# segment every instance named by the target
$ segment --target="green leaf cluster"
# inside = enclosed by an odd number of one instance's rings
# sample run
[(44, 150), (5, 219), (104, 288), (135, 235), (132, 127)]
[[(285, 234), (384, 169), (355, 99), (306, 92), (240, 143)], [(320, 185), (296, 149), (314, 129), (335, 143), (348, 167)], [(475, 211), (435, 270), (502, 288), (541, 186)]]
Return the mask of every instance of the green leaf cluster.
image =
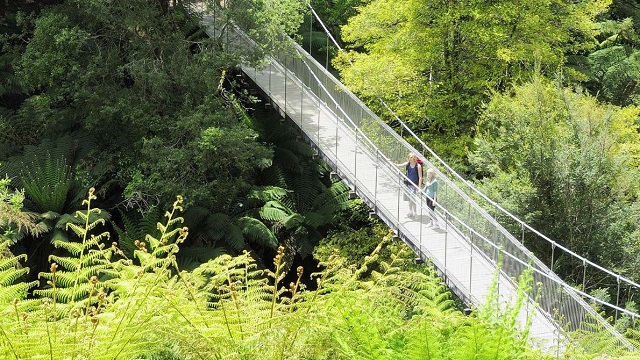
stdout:
[[(516, 87), (513, 96), (496, 94), (487, 106), (479, 123), (476, 139), (476, 151), (470, 155), (470, 162), (482, 178), (483, 191), (539, 231), (579, 254), (609, 269), (614, 269), (633, 277), (638, 265), (631, 254), (637, 251), (637, 234), (638, 214), (637, 195), (639, 190), (637, 181), (640, 139), (637, 129), (638, 108), (599, 104), (595, 98), (579, 91), (564, 88), (541, 77), (537, 77), (532, 81)], [(555, 270), (580, 284), (583, 276), (578, 264), (568, 258), (556, 256), (552, 265)], [(553, 255), (549, 247), (538, 241), (525, 239), (526, 244), (540, 257), (548, 263)], [(586, 281), (588, 287), (603, 280), (596, 276), (590, 276)]]
[(368, 105), (382, 115), (388, 112), (377, 103), (380, 98), (440, 155), (457, 161), (464, 160), (465, 149), (472, 148), (475, 123), (482, 104), (488, 100), (491, 91), (507, 91), (513, 83), (528, 78), (534, 72), (537, 61), (545, 73), (552, 74), (564, 66), (566, 56), (586, 51), (595, 45), (594, 17), (606, 9), (607, 1), (579, 1), (575, 2), (553, 1), (409, 1), (398, 4), (380, 0), (368, 2), (357, 8), (358, 14), (350, 19), (342, 28), (343, 39), (349, 46), (349, 51), (340, 54), (333, 63), (339, 69), (343, 82), (353, 91), (368, 100)]

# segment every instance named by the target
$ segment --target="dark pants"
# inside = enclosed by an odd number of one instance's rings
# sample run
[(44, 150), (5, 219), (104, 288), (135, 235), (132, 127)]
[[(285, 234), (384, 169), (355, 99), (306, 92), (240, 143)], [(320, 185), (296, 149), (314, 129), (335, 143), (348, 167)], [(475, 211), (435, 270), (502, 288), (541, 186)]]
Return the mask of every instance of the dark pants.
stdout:
[(435, 207), (435, 201), (434, 203), (433, 199), (427, 198), (427, 199), (426, 203), (429, 209), (433, 211), (434, 211)]

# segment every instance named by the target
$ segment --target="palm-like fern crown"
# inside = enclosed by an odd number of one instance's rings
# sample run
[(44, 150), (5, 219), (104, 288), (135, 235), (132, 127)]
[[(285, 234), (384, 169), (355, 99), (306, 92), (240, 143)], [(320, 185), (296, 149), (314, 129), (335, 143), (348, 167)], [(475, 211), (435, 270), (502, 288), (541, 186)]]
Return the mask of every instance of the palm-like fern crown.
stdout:
[(81, 201), (88, 190), (75, 179), (76, 175), (73, 171), (73, 166), (88, 147), (88, 143), (84, 138), (74, 139), (68, 136), (56, 139), (46, 139), (36, 146), (26, 146), (22, 155), (11, 158), (6, 163), (2, 164), (1, 171), (9, 176), (16, 188), (24, 188), (28, 204), (24, 204), (29, 208), (40, 213), (50, 211), (61, 214), (74, 209)]

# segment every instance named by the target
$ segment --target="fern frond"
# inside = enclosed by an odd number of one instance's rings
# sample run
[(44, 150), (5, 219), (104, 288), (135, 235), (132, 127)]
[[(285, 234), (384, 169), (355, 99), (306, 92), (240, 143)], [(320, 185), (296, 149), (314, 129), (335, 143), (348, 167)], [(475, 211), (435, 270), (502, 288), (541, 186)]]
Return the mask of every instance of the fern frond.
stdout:
[(29, 272), (29, 268), (22, 268), (20, 264), (21, 261), (26, 260), (26, 255), (14, 255), (8, 250), (9, 246), (9, 241), (5, 240), (5, 241), (0, 242), (0, 305), (8, 304), (11, 301), (15, 299), (25, 299), (29, 290), (37, 285), (37, 281), (31, 282), (23, 282), (15, 284), (16, 281), (20, 279)]
[(124, 227), (121, 228), (114, 224), (114, 228), (118, 236), (118, 244), (127, 257), (132, 257), (134, 252), (137, 248), (134, 243), (137, 240), (144, 239), (147, 234), (154, 236), (158, 236), (158, 233), (156, 224), (160, 219), (160, 215), (158, 210), (156, 207), (152, 207), (140, 218), (136, 218), (135, 220), (128, 215), (121, 212), (121, 221)]
[(257, 199), (263, 202), (266, 202), (274, 200), (279, 200), (283, 198), (292, 191), (276, 186), (263, 186), (265, 187), (260, 187), (252, 189), (249, 193), (247, 197), (250, 198)]
[[(38, 281), (33, 281), (31, 282), (21, 282), (14, 284), (0, 287), (0, 304), (9, 304), (13, 301), (17, 299), (26, 299), (28, 292), (32, 289), (38, 285)], [(19, 278), (15, 278), (14, 281), (17, 279)]]
[[(0, 272), (8, 269), (17, 267), (20, 262), (26, 260), (27, 256), (23, 254), (17, 255), (10, 254), (7, 246), (3, 246), (0, 243)], [(8, 239), (1, 243), (8, 244)]]
[(242, 217), (237, 220), (239, 226), (242, 230), (243, 236), (248, 239), (255, 243), (272, 248), (276, 248), (278, 244), (278, 240), (270, 229), (261, 221), (257, 219), (250, 217)]
[[(274, 157), (277, 161), (277, 165), (289, 173), (302, 174), (304, 170), (300, 164), (301, 162), (300, 156), (295, 150), (279, 146), (275, 149), (274, 153)], [(295, 141), (290, 141), (286, 143), (289, 145), (300, 145), (300, 143)], [(307, 148), (309, 146), (303, 145)]]
[(27, 268), (20, 269), (4, 270), (0, 273), (0, 287), (7, 287), (11, 285), (18, 279), (24, 275), (28, 273), (29, 269)]
[(152, 254), (156, 257), (162, 256), (171, 255), (177, 252), (178, 251), (178, 247), (174, 244), (170, 244), (162, 246), (157, 246), (154, 250)]
[(275, 226), (277, 226), (281, 224), (284, 228), (289, 229), (295, 228), (304, 224), (305, 224), (305, 217), (302, 215), (297, 213), (293, 213), (288, 216), (280, 221)]
[(192, 270), (201, 264), (206, 262), (219, 256), (226, 253), (225, 249), (221, 247), (207, 246), (199, 247), (193, 246), (181, 248), (178, 257), (179, 264), (181, 269), (188, 270)]
[(327, 213), (312, 212), (308, 212), (304, 214), (304, 220), (305, 224), (316, 228), (321, 226), (327, 224), (328, 221), (332, 219), (332, 217), (329, 217)]
[(50, 255), (49, 260), (50, 262), (54, 262), (60, 265), (66, 269), (77, 269), (78, 267), (81, 263), (80, 259), (73, 257), (63, 257), (54, 255)]
[(224, 238), (231, 248), (237, 251), (241, 250), (245, 245), (245, 239), (243, 235), (243, 229), (236, 225), (232, 223), (227, 226)]
[(74, 256), (79, 256), (85, 247), (84, 244), (75, 242), (61, 241), (54, 241), (54, 246), (64, 249), (70, 253)]
[(284, 170), (277, 166), (272, 166), (262, 171), (261, 176), (262, 182), (270, 184), (274, 186), (285, 188), (288, 186), (287, 181), (287, 175)]
[(55, 281), (58, 290), (80, 284), (87, 284), (93, 276), (98, 276), (102, 274), (104, 270), (108, 269), (108, 265), (100, 264), (86, 268), (82, 268), (78, 271), (74, 270), (70, 271), (59, 270), (54, 273), (48, 272), (43, 272), (39, 274), (39, 277), (46, 280)]
[(92, 284), (87, 282), (79, 284), (73, 288), (73, 283), (71, 283), (70, 287), (60, 288), (53, 289), (53, 288), (34, 290), (34, 294), (49, 299), (55, 299), (58, 306), (62, 307), (65, 303), (69, 306), (63, 308), (66, 310), (60, 312), (61, 317), (68, 314), (67, 310), (71, 308), (84, 308), (88, 301), (89, 294), (97, 295), (101, 288), (102, 287), (96, 287)]
[(260, 210), (260, 216), (265, 219), (271, 221), (281, 221), (291, 215), (291, 210), (282, 205), (280, 202), (274, 201), (268, 201)]

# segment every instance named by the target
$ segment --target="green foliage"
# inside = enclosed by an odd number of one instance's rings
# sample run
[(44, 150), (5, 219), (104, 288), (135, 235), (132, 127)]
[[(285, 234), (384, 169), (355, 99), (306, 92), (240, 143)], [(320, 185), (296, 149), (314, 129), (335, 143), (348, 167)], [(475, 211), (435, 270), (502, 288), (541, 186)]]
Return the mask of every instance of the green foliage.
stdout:
[[(479, 123), (476, 144), (477, 150), (470, 155), (470, 161), (483, 178), (482, 189), (491, 198), (499, 200), (509, 211), (526, 220), (539, 231), (581, 255), (607, 268), (614, 268), (623, 273), (633, 274), (638, 265), (627, 260), (637, 249), (634, 238), (639, 215), (634, 194), (638, 194), (637, 179), (640, 140), (637, 130), (638, 109), (633, 107), (622, 108), (598, 104), (593, 97), (555, 85), (537, 76), (533, 81), (516, 87), (513, 96), (496, 94), (488, 105)], [(576, 283), (582, 283), (582, 275), (578, 265), (563, 257), (555, 256), (553, 267), (559, 274), (573, 278)], [(524, 240), (539, 257), (548, 262), (551, 256), (550, 249), (540, 242)], [(588, 287), (602, 280), (596, 276), (585, 279)]]
[[(54, 304), (60, 305), (53, 311), (65, 316), (78, 306), (85, 308), (91, 305), (94, 300), (91, 296), (100, 293), (105, 293), (108, 289), (108, 279), (118, 275), (110, 263), (115, 247), (106, 247), (104, 243), (110, 235), (107, 231), (95, 236), (89, 233), (99, 225), (104, 225), (105, 220), (101, 218), (93, 219), (92, 214), (99, 214), (102, 210), (95, 208), (91, 208), (91, 201), (96, 199), (93, 188), (90, 188), (88, 197), (82, 204), (87, 206), (84, 212), (78, 211), (75, 216), (83, 221), (80, 225), (69, 221), (66, 225), (82, 240), (78, 242), (72, 242), (61, 240), (55, 240), (54, 245), (67, 251), (71, 256), (64, 257), (55, 255), (50, 255), (49, 259), (52, 263), (49, 272), (43, 272), (39, 274), (40, 278), (47, 280), (47, 288), (35, 290), (33, 294), (53, 300)], [(68, 308), (61, 304), (71, 304)]]
[(326, 261), (336, 252), (345, 259), (348, 264), (361, 264), (368, 255), (375, 249), (385, 236), (389, 234), (390, 230), (387, 226), (380, 221), (369, 217), (370, 210), (366, 204), (360, 200), (353, 200), (352, 206), (342, 212), (340, 218), (341, 220), (335, 228), (330, 231), (327, 235), (314, 250), (314, 257), (322, 261)]
[[(360, 0), (334, 0), (330, 1), (326, 0), (312, 0), (311, 5), (318, 14), (331, 34), (337, 41), (341, 41), (341, 27), (347, 23), (349, 18), (356, 15), (358, 6), (359, 6), (364, 2)], [(314, 21), (317, 29), (321, 30), (321, 28), (314, 18)], [(303, 28), (302, 31), (307, 30)]]
[[(172, 211), (167, 213), (167, 224), (158, 223), (159, 237), (147, 236), (148, 243), (141, 243), (137, 252), (141, 265), (133, 265), (129, 260), (116, 260), (111, 257), (116, 254), (124, 255), (115, 247), (106, 247), (102, 241), (108, 239), (108, 232), (95, 236), (90, 233), (98, 223), (89, 221), (89, 214), (100, 211), (91, 207), (91, 200), (95, 199), (92, 188), (86, 201), (87, 211), (76, 214), (84, 220), (83, 226), (69, 225), (83, 240), (79, 243), (58, 243), (70, 253), (68, 257), (52, 257), (51, 272), (39, 274), (48, 279), (48, 289), (36, 289), (33, 293), (42, 297), (42, 301), (18, 300), (24, 296), (17, 293), (14, 307), (3, 308), (0, 323), (2, 334), (0, 353), (5, 357), (10, 356), (17, 359), (32, 358), (45, 354), (51, 358), (82, 358), (101, 359), (122, 357), (129, 358), (147, 353), (160, 352), (163, 347), (155, 346), (150, 350), (139, 344), (154, 344), (153, 332), (147, 326), (153, 327), (158, 314), (159, 304), (154, 304), (154, 300), (164, 302), (173, 298), (168, 293), (157, 299), (158, 287), (170, 279), (170, 268), (175, 268), (174, 254), (177, 250), (175, 243), (181, 242), (186, 235), (186, 230), (173, 227), (182, 220), (173, 213), (180, 208), (180, 199), (175, 203)], [(2, 278), (16, 270), (2, 266)], [(6, 294), (14, 288), (9, 287), (1, 293)], [(183, 291), (175, 296), (187, 296)], [(58, 263), (65, 269), (58, 270)], [(22, 283), (22, 287), (34, 284)], [(6, 331), (13, 326), (14, 331)]]
[(385, 110), (377, 102), (382, 98), (415, 132), (424, 133), (423, 138), (440, 155), (460, 162), (465, 149), (473, 147), (472, 138), (478, 112), (492, 90), (501, 91), (509, 89), (513, 83), (528, 78), (534, 71), (534, 63), (540, 62), (545, 72), (552, 74), (564, 65), (566, 54), (573, 54), (592, 48), (594, 44), (593, 18), (606, 9), (607, 1), (581, 1), (570, 3), (559, 1), (493, 1), (489, 2), (467, 1), (410, 1), (399, 4), (381, 1), (366, 2), (342, 29), (342, 38), (352, 50), (339, 55), (334, 64), (340, 71), (344, 83), (353, 91), (367, 100), (367, 104), (378, 113), (385, 114)]
[(225, 4), (225, 13), (231, 19), (259, 44), (264, 51), (269, 52), (274, 52), (280, 50), (286, 50), (288, 47), (286, 36), (295, 34), (303, 20), (303, 14), (306, 10), (307, 1), (293, 0), (279, 0), (267, 2), (259, 0), (233, 0)]
[[(113, 4), (87, 1), (73, 1), (51, 8), (38, 18), (33, 35), (22, 55), (16, 62), (16, 73), (32, 92), (25, 95), (24, 108), (17, 111), (26, 120), (38, 121), (35, 141), (40, 141), (42, 131), (49, 138), (73, 131), (89, 135), (94, 141), (93, 150), (82, 162), (93, 168), (99, 163), (108, 176), (104, 178), (104, 190), (125, 190), (126, 205), (155, 206), (171, 203), (172, 194), (183, 193), (192, 202), (212, 201), (211, 208), (225, 208), (238, 192), (243, 192), (253, 167), (272, 155), (267, 148), (253, 141), (255, 134), (238, 119), (231, 103), (218, 95), (225, 68), (235, 65), (235, 61), (214, 50), (215, 43), (199, 30), (198, 19), (188, 17), (182, 2), (164, 13), (158, 5), (143, 1)], [(6, 126), (13, 129), (15, 122), (7, 117)], [(25, 143), (29, 139), (16, 139), (17, 145)]]
[(587, 62), (578, 68), (590, 77), (586, 84), (587, 88), (600, 99), (621, 106), (625, 106), (631, 104), (640, 105), (639, 95), (640, 91), (638, 79), (640, 78), (640, 34), (638, 25), (640, 24), (640, 10), (629, 3), (619, 0), (614, 0), (607, 13), (601, 16), (597, 25), (600, 31), (598, 47), (586, 57)]
[(0, 242), (0, 304), (5, 307), (12, 303), (15, 299), (20, 300), (25, 299), (29, 290), (37, 285), (37, 281), (29, 282), (22, 281), (24, 275), (30, 270), (21, 266), (20, 262), (26, 259), (26, 255), (22, 255), (14, 256), (9, 250), (9, 242), (5, 240)]
[(254, 126), (260, 134), (260, 140), (274, 145), (274, 156), (272, 165), (260, 172), (258, 187), (249, 193), (246, 200), (247, 213), (265, 222), (284, 247), (288, 257), (298, 253), (303, 257), (309, 255), (323, 236), (323, 230), (335, 223), (340, 212), (351, 207), (348, 198), (349, 188), (343, 182), (329, 179), (329, 166), (313, 157), (315, 153), (309, 146), (298, 139), (298, 132), (291, 123), (280, 122), (278, 118), (262, 113), (256, 113)]
[(87, 189), (83, 185), (83, 180), (92, 181), (81, 177), (85, 174), (76, 168), (82, 156), (86, 151), (88, 147), (86, 140), (81, 137), (73, 138), (69, 135), (54, 139), (47, 139), (34, 146), (26, 146), (22, 154), (11, 158), (3, 164), (2, 169), (12, 180), (12, 184), (17, 188), (25, 188), (26, 206), (32, 210), (41, 213), (49, 211), (61, 214), (74, 210), (81, 201)]
[[(166, 222), (157, 224), (159, 233), (136, 243), (139, 266), (126, 259), (117, 260), (110, 255), (123, 254), (115, 247), (108, 249), (99, 245), (89, 233), (94, 226), (89, 220), (92, 196), (90, 192), (84, 227), (74, 228), (84, 241), (65, 248), (71, 253), (59, 263), (76, 268), (76, 275), (96, 265), (84, 260), (96, 254), (103, 257), (105, 265), (114, 271), (108, 280), (96, 276), (89, 281), (94, 287), (82, 296), (72, 297), (67, 305), (77, 309), (66, 316), (61, 316), (55, 292), (38, 291), (44, 298), (38, 302), (17, 299), (14, 306), (5, 306), (0, 309), (0, 354), (6, 358), (26, 359), (44, 355), (49, 358), (94, 359), (176, 359), (205, 358), (243, 359), (250, 358), (273, 359), (397, 359), (540, 359), (546, 356), (525, 347), (526, 333), (520, 334), (513, 328), (513, 314), (519, 303), (501, 320), (500, 310), (491, 306), (478, 310), (478, 316), (466, 317), (455, 309), (446, 286), (431, 267), (423, 267), (418, 271), (409, 271), (411, 258), (407, 247), (391, 252), (385, 260), (380, 257), (381, 251), (394, 242), (388, 235), (360, 265), (347, 266), (343, 258), (334, 255), (322, 263), (324, 270), (314, 275), (319, 289), (309, 292), (301, 282), (304, 269), (299, 266), (296, 279), (287, 286), (281, 284), (284, 278), (284, 249), (280, 246), (271, 269), (259, 270), (248, 252), (236, 257), (223, 255), (200, 266), (192, 272), (178, 271), (175, 255), (188, 234), (178, 214), (183, 200), (179, 196), (172, 209), (165, 214)], [(0, 278), (4, 279), (15, 271), (16, 257), (11, 257), (9, 265), (0, 267)], [(24, 290), (7, 292), (3, 286), (2, 295), (24, 296)], [(88, 275), (77, 276), (76, 289)], [(50, 279), (56, 279), (57, 268), (52, 267)], [(15, 280), (7, 280), (2, 285), (10, 285)], [(530, 288), (523, 285), (522, 292)]]
[(13, 243), (20, 238), (23, 233), (29, 233), (36, 236), (44, 229), (35, 223), (36, 218), (36, 214), (23, 211), (24, 191), (12, 191), (9, 186), (11, 181), (7, 176), (3, 179), (0, 179), (0, 241), (9, 241)]
[(120, 216), (122, 225), (113, 224), (114, 229), (118, 237), (118, 246), (127, 257), (131, 258), (137, 247), (134, 243), (137, 240), (143, 239), (147, 234), (156, 235), (157, 231), (157, 223), (161, 218), (160, 212), (157, 208), (153, 207), (140, 216), (135, 217), (124, 212), (121, 212)]

